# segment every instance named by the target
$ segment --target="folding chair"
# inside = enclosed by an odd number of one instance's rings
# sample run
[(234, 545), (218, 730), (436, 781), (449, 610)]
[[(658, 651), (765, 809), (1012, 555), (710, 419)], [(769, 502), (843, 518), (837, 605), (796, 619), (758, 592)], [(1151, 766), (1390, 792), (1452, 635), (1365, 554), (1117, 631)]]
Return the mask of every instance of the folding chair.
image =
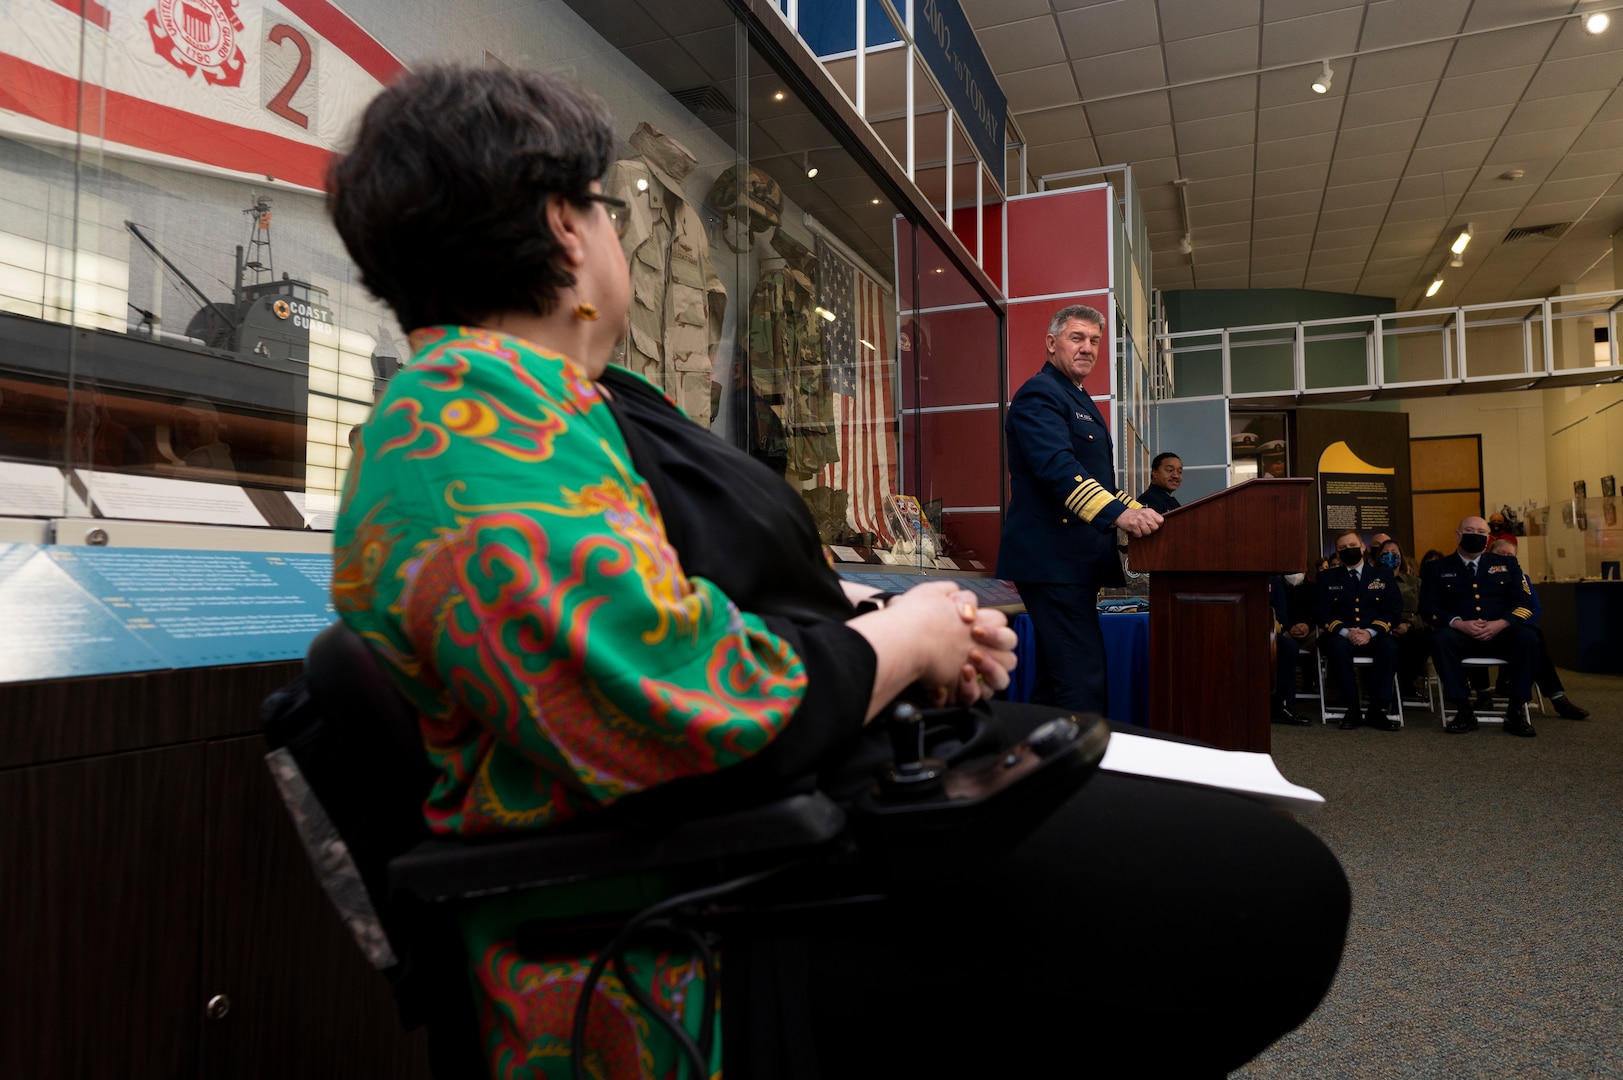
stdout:
[[(1331, 719), (1341, 720), (1347, 714), (1345, 709), (1332, 708), (1327, 704), (1328, 696), (1326, 685), (1327, 666), (1322, 652), (1314, 649), (1319, 679), (1321, 724), (1327, 723)], [(1402, 727), (1404, 723), (1402, 708), (1401, 689), (1394, 674), (1392, 702), (1386, 714), (1387, 718), (1395, 721)], [(1373, 666), (1374, 658), (1362, 655), (1354, 655), (1353, 662), (1355, 670), (1360, 667)], [(1358, 698), (1358, 687), (1342, 688), (1342, 695), (1356, 702)]]
[[(1494, 657), (1469, 657), (1462, 660), (1462, 665), (1466, 667), (1491, 668), (1508, 665), (1508, 661)], [(1472, 709), (1479, 722), (1503, 723), (1508, 709), (1492, 710), (1478, 710)], [(1443, 698), (1440, 680), (1435, 680), (1437, 709), (1441, 716), (1442, 722), (1445, 726), (1452, 714)], [(1541, 716), (1546, 714), (1544, 695), (1535, 682), (1533, 686), (1533, 698), (1529, 700), (1528, 709), (1536, 705)]]

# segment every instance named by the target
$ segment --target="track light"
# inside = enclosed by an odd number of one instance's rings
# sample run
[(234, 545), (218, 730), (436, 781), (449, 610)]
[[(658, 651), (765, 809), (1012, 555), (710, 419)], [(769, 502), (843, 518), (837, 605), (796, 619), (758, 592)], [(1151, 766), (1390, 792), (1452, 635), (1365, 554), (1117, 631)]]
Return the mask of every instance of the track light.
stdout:
[(1436, 295), (1440, 290), (1444, 282), (1444, 278), (1440, 275), (1435, 278), (1426, 291), (1425, 297), (1430, 298)]
[(1186, 233), (1180, 239), (1178, 249), (1180, 253), (1186, 256), (1192, 254), (1192, 240), (1190, 234)]
[(1592, 35), (1602, 34), (1609, 26), (1609, 15), (1604, 12), (1595, 12), (1582, 17), (1582, 24), (1585, 31)]
[(1321, 72), (1312, 84), (1312, 89), (1316, 94), (1326, 94), (1331, 87), (1334, 73), (1327, 58), (1322, 63)]
[(819, 171), (817, 167), (809, 163), (809, 152), (803, 152), (802, 157), (802, 164), (805, 175), (808, 179), (817, 177)]
[(1457, 256), (1461, 256), (1473, 237), (1474, 226), (1468, 223), (1451, 244), (1450, 251)]

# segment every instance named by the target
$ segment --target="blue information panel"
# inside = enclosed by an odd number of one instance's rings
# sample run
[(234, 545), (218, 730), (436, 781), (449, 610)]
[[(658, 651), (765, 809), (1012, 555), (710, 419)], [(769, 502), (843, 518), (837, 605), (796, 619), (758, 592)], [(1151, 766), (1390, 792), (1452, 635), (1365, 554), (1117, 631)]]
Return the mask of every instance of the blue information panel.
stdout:
[(329, 593), (331, 556), (157, 549), (78, 548), (5, 545), (0, 554), (0, 681), (21, 681), (134, 671), (267, 662), (302, 658), (313, 636), (336, 619)]

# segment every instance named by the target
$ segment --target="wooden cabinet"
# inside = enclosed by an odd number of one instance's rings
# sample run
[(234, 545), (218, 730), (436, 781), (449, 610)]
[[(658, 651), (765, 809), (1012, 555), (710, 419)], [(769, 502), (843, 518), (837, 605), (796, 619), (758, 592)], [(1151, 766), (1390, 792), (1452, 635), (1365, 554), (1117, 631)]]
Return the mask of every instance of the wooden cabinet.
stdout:
[[(104, 1077), (429, 1077), (425, 1035), (401, 1031), (386, 981), (367, 964), (316, 882), (263, 762), (264, 744), (257, 732), (257, 702), (298, 668), (280, 664), (0, 688), (0, 739), (11, 748), (0, 774), (0, 1015), (0, 1077)], [(59, 760), (17, 760), (66, 747), (91, 753)], [(192, 737), (140, 750), (130, 745), (171, 738), (178, 732)], [(209, 1003), (218, 996), (230, 1007), (211, 1018)]]

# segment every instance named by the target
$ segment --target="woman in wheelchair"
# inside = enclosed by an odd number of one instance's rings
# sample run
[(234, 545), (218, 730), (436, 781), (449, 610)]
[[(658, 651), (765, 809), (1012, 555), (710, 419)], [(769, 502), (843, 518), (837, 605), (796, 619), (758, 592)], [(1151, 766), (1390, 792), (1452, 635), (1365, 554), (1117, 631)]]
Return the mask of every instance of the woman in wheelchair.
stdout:
[[(408, 74), (375, 98), (330, 178), (330, 212), (365, 282), (410, 332), (413, 358), (392, 381), (357, 438), (337, 528), (333, 595), (343, 621), (362, 635), (414, 709), (436, 778), (422, 811), (434, 832), (461, 838), (549, 829), (618, 809), (748, 806), (861, 758), (864, 727), (909, 688), (935, 704), (976, 702), (1007, 686), (1015, 639), (1004, 618), (949, 581), (926, 584), (867, 608), (828, 566), (808, 509), (783, 478), (686, 418), (651, 380), (708, 365), (674, 356), (669, 373), (629, 371), (612, 363), (632, 303), (670, 303), (674, 326), (717, 318), (701, 281), (659, 281), (660, 297), (644, 295), (648, 267), (629, 268), (620, 243), (628, 228), (668, 227), (647, 192), (603, 193), (616, 145), (605, 105), (575, 84), (534, 73), (446, 66)], [(971, 871), (940, 850), (941, 876), (820, 929), (802, 927), (732, 963), (721, 1016), (751, 1016), (748, 1036), (712, 1044), (712, 1068), (737, 1076), (1110, 1075), (1115, 1062), (1142, 1075), (1218, 1075), (1241, 1064), (1313, 1011), (1338, 965), (1350, 898), (1338, 863), (1312, 835), (1281, 815), (1229, 794), (1100, 773), (1010, 849)], [(462, 919), (485, 1061), (501, 1077), (570, 1076), (571, 1019), (592, 951), (533, 947), (516, 929), (524, 914), (501, 902)], [(681, 1050), (612, 972), (597, 983), (583, 1055), (593, 1076), (684, 1076)], [(628, 978), (694, 1030), (706, 995), (691, 941), (632, 952)], [(995, 714), (1008, 744), (1034, 725), (1031, 711), (1005, 706)]]

